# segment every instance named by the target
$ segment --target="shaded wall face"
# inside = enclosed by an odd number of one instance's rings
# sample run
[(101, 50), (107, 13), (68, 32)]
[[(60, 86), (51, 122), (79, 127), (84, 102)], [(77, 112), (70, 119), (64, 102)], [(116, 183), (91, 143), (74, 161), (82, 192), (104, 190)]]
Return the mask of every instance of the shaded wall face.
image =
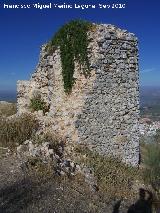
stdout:
[[(41, 93), (43, 98), (50, 106), (50, 111), (44, 118), (44, 120), (49, 118), (52, 121), (49, 128), (71, 143), (81, 143), (88, 144), (90, 148), (102, 154), (115, 156), (119, 158), (124, 162), (136, 166), (139, 160), (139, 133), (138, 129), (139, 107), (139, 91), (138, 60), (137, 41), (133, 34), (131, 34), (110, 25), (99, 25), (94, 32), (88, 34), (91, 40), (88, 50), (91, 67), (91, 76), (87, 78), (84, 77), (83, 73), (77, 63), (74, 76), (77, 79), (70, 95), (66, 95), (64, 91), (63, 84), (61, 62), (59, 49), (51, 56), (47, 56), (44, 47), (42, 50), (40, 60), (36, 70), (31, 79), (28, 83), (29, 87), (25, 86), (25, 89), (19, 90), (19, 93), (22, 94), (18, 100), (20, 104), (25, 100), (29, 101), (32, 93), (38, 89)], [(25, 105), (19, 104), (19, 110), (23, 109)], [(19, 82), (20, 87), (23, 88), (24, 82)]]
[[(97, 59), (95, 63), (96, 71), (96, 78), (94, 82), (93, 87), (85, 101), (83, 112), (79, 117), (77, 124), (78, 132), (82, 142), (88, 144), (95, 150), (102, 154), (112, 155), (119, 158), (124, 162), (135, 166), (138, 165), (139, 159), (139, 133), (138, 129), (139, 109), (139, 88), (138, 81), (139, 83), (138, 68), (138, 59), (137, 42), (134, 37), (130, 38), (127, 35), (122, 38), (110, 33), (104, 32), (104, 36), (100, 39), (97, 35), (98, 51)], [(97, 34), (102, 34), (102, 32), (97, 32)], [(108, 38), (105, 38), (106, 33)]]

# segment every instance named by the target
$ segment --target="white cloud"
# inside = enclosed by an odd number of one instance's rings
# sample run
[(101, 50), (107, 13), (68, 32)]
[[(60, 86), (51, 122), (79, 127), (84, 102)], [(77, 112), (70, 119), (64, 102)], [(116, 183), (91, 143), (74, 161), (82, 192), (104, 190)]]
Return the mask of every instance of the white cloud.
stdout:
[(142, 73), (147, 73), (155, 71), (155, 68), (147, 68), (149, 69), (145, 69), (140, 72)]

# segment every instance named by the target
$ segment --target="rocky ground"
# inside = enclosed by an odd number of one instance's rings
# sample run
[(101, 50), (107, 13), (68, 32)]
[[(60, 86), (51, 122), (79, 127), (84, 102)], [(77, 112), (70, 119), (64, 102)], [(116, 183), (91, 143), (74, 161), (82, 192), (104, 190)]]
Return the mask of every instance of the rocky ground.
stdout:
[[(64, 152), (63, 147), (61, 143), (57, 145), (56, 141), (54, 140), (49, 143), (48, 138), (42, 141), (40, 139), (30, 138), (19, 145), (17, 143), (13, 150), (5, 147), (0, 147), (0, 213), (79, 213), (126, 213), (130, 205), (136, 202), (138, 198), (138, 192), (140, 185), (135, 182), (132, 183), (133, 187), (130, 186), (132, 181), (128, 178), (129, 173), (121, 174), (125, 171), (122, 166), (122, 171), (114, 164), (109, 164), (105, 161), (101, 162), (102, 158), (91, 158), (90, 161), (95, 161), (98, 166), (98, 171), (101, 175), (101, 182), (103, 182), (102, 176), (106, 176), (106, 180), (109, 181), (106, 191), (103, 191), (103, 185), (98, 185), (93, 172), (86, 165), (74, 163), (74, 161), (69, 158), (68, 152)], [(5, 106), (0, 108), (3, 115), (6, 113), (8, 117), (15, 111), (15, 107), (9, 105), (10, 113)], [(82, 156), (85, 160), (87, 155), (79, 152), (75, 155)], [(136, 196), (132, 196), (130, 188), (134, 191)], [(113, 192), (120, 195), (119, 197), (112, 196)], [(14, 115), (13, 117), (7, 119), (14, 119)], [(1, 131), (1, 136), (3, 135), (3, 131)], [(4, 144), (2, 140), (1, 142), (2, 146)], [(126, 196), (131, 195), (131, 198)], [(112, 168), (113, 165), (116, 168)]]
[[(46, 164), (38, 165), (35, 164), (34, 161), (24, 161), (16, 155), (10, 154), (7, 157), (1, 156), (0, 161), (0, 212), (5, 213), (75, 213), (100, 213), (104, 212), (109, 213), (125, 213), (131, 204), (131, 201), (124, 197), (123, 196), (121, 200), (117, 198), (111, 198), (109, 194), (105, 194), (99, 190), (97, 186), (93, 184), (91, 176), (87, 169), (86, 174), (80, 173), (73, 174), (66, 171), (70, 168), (66, 166), (57, 168), (57, 171), (51, 167)], [(138, 189), (137, 191), (137, 199), (138, 197)], [(136, 201), (134, 196), (133, 200)]]
[[(45, 177), (37, 177), (36, 173), (28, 173), (26, 169), (22, 166), (22, 162), (15, 156), (10, 155), (6, 158), (1, 159), (0, 162), (0, 212), (7, 213), (17, 213), (21, 212), (30, 213), (41, 213), (39, 212), (48, 213), (62, 213), (81, 212), (79, 213), (87, 212), (85, 213), (94, 212), (104, 212), (108, 213), (113, 212), (113, 208), (117, 201), (115, 199), (110, 203), (105, 202), (105, 198), (101, 198), (100, 194), (97, 192), (91, 191), (88, 185), (80, 178), (64, 178), (56, 176)], [(124, 209), (122, 212), (126, 212)]]

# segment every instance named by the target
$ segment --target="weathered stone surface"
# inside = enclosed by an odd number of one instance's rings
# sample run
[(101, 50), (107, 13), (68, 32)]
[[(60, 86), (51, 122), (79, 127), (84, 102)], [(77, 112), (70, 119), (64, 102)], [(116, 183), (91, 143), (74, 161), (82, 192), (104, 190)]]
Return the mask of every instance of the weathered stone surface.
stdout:
[(126, 163), (137, 167), (139, 160), (139, 132), (138, 128), (139, 122), (139, 84), (138, 61), (138, 57), (137, 38), (131, 33), (111, 25), (97, 25), (95, 31), (88, 32), (88, 36), (91, 40), (88, 48), (91, 72), (90, 77), (85, 78), (77, 63), (74, 75), (76, 80), (70, 95), (65, 94), (63, 84), (60, 52), (58, 48), (50, 57), (46, 52), (45, 45), (42, 47), (39, 62), (35, 72), (29, 81), (18, 81), (18, 112), (21, 113), (29, 110), (30, 99), (36, 91), (41, 93), (44, 100), (50, 107), (49, 111), (44, 117), (40, 118), (44, 123), (49, 120), (49, 124), (47, 128), (49, 128), (55, 132), (62, 138), (69, 142), (88, 144), (89, 147), (105, 155), (112, 155), (119, 158)]

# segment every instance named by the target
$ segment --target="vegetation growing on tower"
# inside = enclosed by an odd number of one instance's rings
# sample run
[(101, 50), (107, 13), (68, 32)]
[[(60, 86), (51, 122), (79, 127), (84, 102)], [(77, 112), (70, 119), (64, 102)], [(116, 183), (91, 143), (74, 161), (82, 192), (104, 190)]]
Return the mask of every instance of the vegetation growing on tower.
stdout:
[(74, 80), (73, 76), (75, 68), (75, 62), (79, 62), (78, 63), (81, 67), (85, 76), (89, 75), (89, 62), (87, 48), (89, 43), (89, 39), (87, 37), (87, 33), (89, 29), (90, 29), (92, 25), (90, 22), (79, 20), (73, 20), (67, 24), (62, 27), (54, 36), (48, 44), (47, 49), (49, 53), (53, 53), (57, 47), (60, 47), (60, 53), (62, 65), (62, 73), (64, 85), (64, 89), (66, 93), (70, 93), (72, 89), (73, 83), (74, 85)]

